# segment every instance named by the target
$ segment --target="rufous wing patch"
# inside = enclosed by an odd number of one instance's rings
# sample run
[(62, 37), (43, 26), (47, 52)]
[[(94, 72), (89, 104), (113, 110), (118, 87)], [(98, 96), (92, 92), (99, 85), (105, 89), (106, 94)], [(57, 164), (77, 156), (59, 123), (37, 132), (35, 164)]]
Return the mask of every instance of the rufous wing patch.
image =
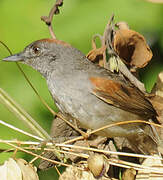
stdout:
[(99, 98), (105, 102), (112, 105), (124, 110), (130, 112), (140, 115), (143, 117), (151, 117), (155, 115), (156, 115), (156, 113), (151, 104), (146, 98), (143, 93), (139, 91), (136, 87), (127, 85), (121, 82), (116, 81), (105, 78), (99, 77), (92, 77), (91, 76), (90, 81), (94, 87), (92, 90), (92, 93)]

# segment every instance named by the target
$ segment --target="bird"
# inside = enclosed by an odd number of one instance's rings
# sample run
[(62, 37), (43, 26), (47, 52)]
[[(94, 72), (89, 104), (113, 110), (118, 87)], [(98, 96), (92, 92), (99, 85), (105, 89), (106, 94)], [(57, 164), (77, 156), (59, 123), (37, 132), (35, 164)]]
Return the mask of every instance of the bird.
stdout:
[[(132, 120), (143, 120), (156, 119), (157, 113), (148, 99), (140, 90), (130, 83), (128, 79), (118, 74), (112, 72), (89, 61), (83, 53), (69, 44), (61, 40), (47, 38), (47, 39), (36, 40), (30, 44), (21, 52), (4, 58), (3, 61), (8, 61), (15, 62), (19, 61), (24, 64), (30, 66), (41, 74), (46, 80), (48, 88), (54, 101), (61, 112), (65, 115), (77, 120), (82, 128), (94, 130), (110, 124)], [(128, 139), (130, 143), (134, 145), (139, 151), (145, 154), (149, 154), (157, 151), (157, 145), (151, 128), (149, 125), (141, 123), (132, 123), (110, 127), (97, 132), (97, 135), (104, 136), (111, 138), (118, 137), (124, 137)], [(147, 131), (144, 129), (150, 129)]]

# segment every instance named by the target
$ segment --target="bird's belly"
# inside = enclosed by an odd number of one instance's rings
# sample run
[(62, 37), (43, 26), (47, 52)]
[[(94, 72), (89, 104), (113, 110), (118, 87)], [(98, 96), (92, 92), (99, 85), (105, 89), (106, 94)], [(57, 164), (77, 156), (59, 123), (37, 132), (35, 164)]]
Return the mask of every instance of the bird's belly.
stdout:
[(73, 109), (73, 111), (72, 115), (77, 119), (78, 119), (82, 127), (85, 128), (94, 130), (105, 126), (110, 125), (110, 127), (106, 128), (103, 130), (98, 132), (97, 134), (109, 137), (116, 137), (121, 136), (126, 137), (137, 134), (142, 131), (142, 130), (139, 125), (141, 124), (128, 124), (119, 126), (119, 125), (112, 126), (111, 124), (113, 124), (119, 122), (134, 120), (140, 119), (141, 118), (136, 115), (128, 112), (117, 108), (107, 104), (99, 99), (98, 98), (95, 102), (90, 104), (89, 102), (85, 104), (81, 104), (77, 107)]
[[(55, 83), (47, 80), (49, 89), (59, 108), (63, 113), (66, 113), (78, 120), (83, 128), (92, 129), (97, 129), (107, 125), (119, 122), (140, 119), (139, 116), (123, 110), (108, 104), (104, 102), (91, 93), (92, 86), (84, 85), (81, 81), (85, 82), (87, 77), (83, 76), (85, 75), (79, 76), (84, 79), (76, 80), (77, 76), (71, 76), (72, 78), (71, 84), (66, 78), (63, 73), (63, 78), (55, 78)], [(118, 125), (107, 128), (99, 132), (100, 135), (104, 135), (108, 137), (123, 136), (128, 136), (142, 131), (139, 125), (130, 123), (125, 125), (118, 126)], [(57, 77), (54, 73), (54, 77)], [(52, 79), (54, 78), (49, 78)]]
[[(53, 87), (53, 98), (56, 99), (59, 109), (64, 113), (66, 113), (78, 120), (81, 126), (82, 127), (88, 129), (92, 129), (92, 130), (100, 128), (107, 125), (123, 121), (133, 120), (140, 119), (138, 116), (110, 105), (102, 101), (92, 94), (90, 94), (82, 92), (74, 92), (68, 93), (61, 91), (56, 95)], [(111, 137), (116, 137), (120, 136), (127, 137), (133, 134), (135, 134), (142, 131), (139, 125), (133, 124), (127, 124), (129, 125), (125, 125), (109, 127), (103, 130), (98, 132), (97, 134), (104, 136)], [(77, 93), (77, 95), (74, 94)]]

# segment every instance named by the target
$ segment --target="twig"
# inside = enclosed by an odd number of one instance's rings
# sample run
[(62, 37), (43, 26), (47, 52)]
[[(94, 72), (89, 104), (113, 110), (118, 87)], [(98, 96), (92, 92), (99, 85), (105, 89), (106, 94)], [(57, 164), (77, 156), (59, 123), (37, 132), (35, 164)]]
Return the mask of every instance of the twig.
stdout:
[(115, 54), (114, 50), (112, 46), (112, 39), (113, 37), (112, 36), (114, 32), (113, 27), (114, 14), (113, 13), (108, 22), (108, 23), (105, 28), (103, 35), (103, 45), (106, 45), (108, 49), (109, 52), (107, 53), (111, 54), (113, 54), (111, 53)]
[(59, 170), (56, 165), (54, 166), (59, 176), (61, 176), (61, 174)]
[(18, 146), (14, 145), (10, 143), (6, 143), (8, 142), (5, 143), (21, 151), (31, 155), (39, 158), (50, 162), (54, 164), (56, 164), (64, 166), (69, 167), (70, 165), (64, 163), (49, 159), (37, 154), (30, 151), (24, 149)]
[(144, 93), (146, 93), (146, 91), (143, 83), (136, 78), (129, 70), (123, 62), (118, 56), (117, 58), (117, 64), (118, 68), (123, 75), (129, 79), (131, 83), (135, 85), (138, 89)]
[[(55, 150), (63, 153), (69, 153), (74, 155), (79, 156), (79, 152), (77, 155), (75, 152), (66, 152), (65, 149), (68, 150), (71, 148), (72, 149), (80, 149), (86, 151), (90, 151), (100, 153), (118, 155), (132, 157), (145, 158), (156, 159), (163, 160), (161, 157), (157, 156), (147, 155), (131, 153), (123, 152), (117, 152), (106, 150), (93, 148), (89, 147), (73, 145), (69, 144), (63, 144), (65, 143), (59, 144), (61, 143), (57, 143), (56, 142), (55, 147), (62, 147), (63, 150), (57, 149)], [(18, 143), (22, 145), (34, 145), (27, 148), (28, 147), (22, 147), (25, 148), (30, 149), (41, 150), (41, 148), (37, 146), (41, 143), (37, 142), (22, 141), (14, 140), (4, 140), (0, 139), (0, 143), (4, 143), (9, 144), (7, 143), (14, 144), (18, 144)], [(54, 148), (49, 148), (51, 147), (46, 148), (45, 146), (44, 150), (47, 151), (54, 151)], [(45, 145), (50, 146), (55, 146), (50, 142), (49, 142)], [(88, 155), (84, 154), (81, 156), (84, 158), (88, 158)], [(34, 146), (35, 144), (35, 148)]]
[(28, 136), (36, 139), (40, 141), (44, 141), (44, 139), (39, 137), (27, 132), (20, 129), (16, 127), (1, 120), (0, 119), (0, 124), (1, 124), (14, 130)]
[(51, 138), (48, 134), (34, 119), (21, 107), (2, 89), (0, 87), (0, 102), (3, 104), (12, 112), (20, 119), (28, 125), (33, 131), (33, 132), (37, 133), (37, 135), (44, 139), (51, 139)]
[[(114, 34), (115, 34), (114, 26), (116, 26), (113, 23), (114, 18), (114, 14), (113, 14), (108, 22), (108, 23), (105, 28), (105, 30), (103, 36), (103, 45), (106, 45), (107, 49), (107, 53), (112, 57), (114, 56), (116, 58), (114, 58), (116, 62), (114, 62), (116, 64), (117, 68), (123, 75), (129, 79), (132, 84), (133, 84), (140, 90), (144, 93), (146, 92), (145, 88), (143, 83), (141, 82), (133, 75), (122, 61), (115, 51), (112, 44)], [(109, 66), (109, 64), (114, 63), (112, 62), (107, 62), (106, 58), (106, 54), (105, 51), (103, 55), (104, 67), (110, 70), (112, 70)]]
[[(111, 43), (111, 39), (112, 29), (111, 25), (114, 19), (114, 15), (113, 13), (111, 17), (108, 22), (108, 23), (105, 28), (103, 35), (103, 37), (102, 46), (106, 45), (107, 47), (108, 50), (109, 48), (109, 52), (110, 54), (110, 50), (114, 49), (110, 47)], [(108, 69), (106, 57), (106, 52), (103, 53), (103, 58), (104, 68)]]
[(161, 125), (151, 122), (143, 120), (131, 120), (129, 121), (123, 121), (115, 123), (109, 124), (100, 128), (93, 130), (89, 133), (89, 135), (95, 133), (96, 133), (107, 128), (109, 128), (115, 126), (127, 124), (132, 123), (143, 123), (155, 126), (156, 127), (163, 128), (163, 125)]
[(54, 33), (52, 25), (53, 16), (56, 15), (60, 13), (59, 8), (59, 7), (63, 5), (63, 0), (56, 0), (56, 2), (50, 11), (49, 16), (41, 16), (41, 20), (45, 22), (49, 29), (49, 31), (53, 39), (56, 39), (55, 33)]
[(127, 167), (125, 168), (134, 168), (136, 170), (147, 170), (152, 172), (155, 173), (163, 174), (162, 168), (160, 171), (158, 168), (147, 166), (142, 165), (134, 163), (128, 162), (122, 160), (116, 159), (108, 159), (109, 163), (113, 162), (112, 163), (112, 164), (115, 163), (116, 163), (118, 167), (118, 164), (122, 166), (123, 165)]

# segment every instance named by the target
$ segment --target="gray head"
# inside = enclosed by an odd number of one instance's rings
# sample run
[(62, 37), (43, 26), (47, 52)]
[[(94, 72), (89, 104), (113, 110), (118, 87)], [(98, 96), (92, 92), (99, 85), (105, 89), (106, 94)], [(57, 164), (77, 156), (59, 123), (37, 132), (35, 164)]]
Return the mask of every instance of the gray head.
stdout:
[(29, 45), (21, 52), (5, 58), (2, 60), (7, 61), (19, 61), (32, 67), (41, 73), (45, 77), (50, 73), (56, 68), (64, 68), (66, 71), (66, 66), (69, 66), (68, 70), (71, 70), (71, 68), (74, 63), (78, 58), (75, 57), (84, 57), (84, 56), (81, 52), (74, 48), (69, 44), (59, 40), (53, 39), (42, 39), (34, 42)]

